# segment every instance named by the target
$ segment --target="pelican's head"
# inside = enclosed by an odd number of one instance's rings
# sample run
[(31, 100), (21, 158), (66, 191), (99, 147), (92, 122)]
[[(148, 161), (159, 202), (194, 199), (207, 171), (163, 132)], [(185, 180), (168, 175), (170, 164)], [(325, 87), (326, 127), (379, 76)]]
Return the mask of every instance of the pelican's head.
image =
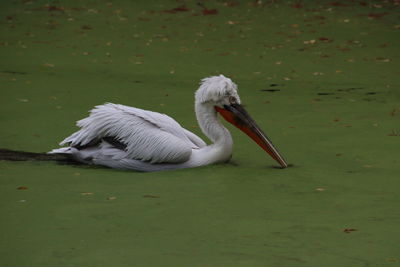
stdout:
[(226, 120), (245, 133), (252, 139), (273, 158), (284, 168), (288, 166), (286, 162), (263, 131), (260, 128), (247, 112), (241, 105), (241, 101), (237, 92), (237, 85), (230, 79), (222, 75), (205, 78), (201, 82), (200, 88), (195, 93), (196, 104), (209, 104), (213, 106), (216, 111)]
[(202, 79), (201, 84), (199, 88), (196, 92), (195, 99), (197, 103), (210, 103), (216, 106), (222, 107), (229, 104), (233, 102), (240, 104), (240, 100), (239, 96), (237, 92), (237, 86), (232, 80), (228, 78), (223, 75), (214, 76)]

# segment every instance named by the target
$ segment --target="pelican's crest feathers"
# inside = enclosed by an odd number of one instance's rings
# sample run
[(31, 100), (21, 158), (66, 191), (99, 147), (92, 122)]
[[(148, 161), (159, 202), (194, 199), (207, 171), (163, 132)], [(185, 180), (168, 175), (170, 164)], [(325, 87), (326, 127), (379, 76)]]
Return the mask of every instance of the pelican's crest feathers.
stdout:
[(228, 78), (223, 75), (214, 76), (202, 79), (200, 86), (195, 95), (196, 102), (201, 103), (212, 101), (216, 103), (220, 102), (230, 96), (236, 97), (237, 103), (241, 104), (240, 103), (240, 99), (237, 92), (237, 86), (232, 80)]

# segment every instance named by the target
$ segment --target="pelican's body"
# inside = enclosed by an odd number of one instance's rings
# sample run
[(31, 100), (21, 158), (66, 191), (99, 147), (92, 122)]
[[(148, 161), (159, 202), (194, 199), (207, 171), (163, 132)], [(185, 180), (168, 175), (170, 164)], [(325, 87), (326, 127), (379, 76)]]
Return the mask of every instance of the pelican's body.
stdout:
[[(213, 142), (208, 146), (201, 138), (180, 126), (175, 120), (164, 114), (111, 103), (97, 106), (92, 110), (90, 116), (77, 122), (77, 126), (82, 128), (62, 141), (60, 145), (68, 144), (68, 147), (54, 149), (49, 153), (70, 154), (75, 160), (89, 164), (101, 165), (118, 169), (129, 169), (141, 171), (156, 171), (197, 167), (215, 163), (228, 161), (232, 155), (233, 142), (230, 133), (222, 124), (218, 118), (218, 112), (226, 119), (244, 131), (286, 168), (286, 163), (273, 146), (272, 142), (266, 149), (260, 142), (268, 142), (250, 135), (257, 131), (246, 132), (241, 122), (242, 118), (230, 118), (229, 114), (235, 115), (237, 109), (241, 112), (240, 101), (237, 91), (237, 86), (230, 79), (222, 75), (203, 79), (200, 87), (195, 93), (195, 109), (198, 122), (200, 127), (206, 136)], [(254, 123), (256, 130), (261, 131)]]

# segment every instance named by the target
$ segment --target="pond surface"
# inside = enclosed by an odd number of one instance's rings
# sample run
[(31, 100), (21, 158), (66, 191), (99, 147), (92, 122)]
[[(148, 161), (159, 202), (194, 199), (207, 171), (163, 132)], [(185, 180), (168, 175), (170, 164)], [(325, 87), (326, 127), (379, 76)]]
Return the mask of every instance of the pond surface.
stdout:
[(273, 167), (277, 164), (245, 135), (228, 125), (235, 142), (232, 163), (169, 172), (141, 173), (86, 166), (61, 165), (51, 162), (0, 162), (0, 262), (2, 266), (393, 266), (399, 265), (400, 183), (400, 93), (399, 6), (397, 1), (321, 1), (314, 5), (301, 2), (269, 1), (205, 1), (200, 5), (187, 1), (8, 1), (1, 4), (0, 119), (0, 148), (44, 153), (55, 148), (62, 139), (77, 130), (74, 122), (84, 117), (93, 106), (107, 102), (119, 103), (168, 114), (183, 126), (204, 138), (196, 122), (193, 106), (193, 94), (202, 78), (223, 73), (238, 84), (242, 102), (293, 167), (282, 170)]

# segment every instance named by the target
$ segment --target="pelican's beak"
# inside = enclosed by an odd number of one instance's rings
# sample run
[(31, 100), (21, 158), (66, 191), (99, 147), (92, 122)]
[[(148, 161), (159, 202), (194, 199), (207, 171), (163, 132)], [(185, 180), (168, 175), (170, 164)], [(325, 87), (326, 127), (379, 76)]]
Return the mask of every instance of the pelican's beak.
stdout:
[(288, 165), (284, 159), (280, 154), (266, 135), (260, 128), (247, 112), (241, 105), (235, 103), (230, 105), (224, 105), (224, 108), (219, 107), (215, 106), (216, 111), (221, 114), (224, 118), (226, 120), (245, 133), (251, 138), (264, 150), (274, 159), (280, 164), (282, 168), (286, 168)]

